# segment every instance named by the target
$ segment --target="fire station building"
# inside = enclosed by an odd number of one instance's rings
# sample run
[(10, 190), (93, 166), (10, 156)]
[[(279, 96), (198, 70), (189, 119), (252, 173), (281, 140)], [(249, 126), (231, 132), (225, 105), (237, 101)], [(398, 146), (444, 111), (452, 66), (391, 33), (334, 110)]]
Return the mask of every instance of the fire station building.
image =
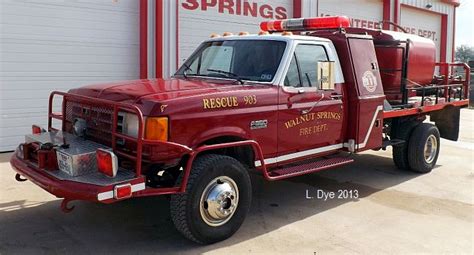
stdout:
[(399, 30), (433, 39), (438, 49), (437, 61), (448, 62), (453, 61), (456, 9), (460, 4), (459, 0), (277, 0), (273, 1), (259, 0), (27, 0), (21, 1), (7, 0), (0, 3), (0, 152), (13, 150), (15, 146), (24, 140), (24, 134), (31, 133), (31, 123), (46, 126), (46, 120), (49, 93), (53, 90), (66, 91), (71, 88), (87, 84), (118, 80), (128, 80), (141, 78), (170, 77), (200, 43), (213, 33), (238, 32), (258, 33), (261, 20), (340, 15), (349, 16), (352, 27), (377, 28)]

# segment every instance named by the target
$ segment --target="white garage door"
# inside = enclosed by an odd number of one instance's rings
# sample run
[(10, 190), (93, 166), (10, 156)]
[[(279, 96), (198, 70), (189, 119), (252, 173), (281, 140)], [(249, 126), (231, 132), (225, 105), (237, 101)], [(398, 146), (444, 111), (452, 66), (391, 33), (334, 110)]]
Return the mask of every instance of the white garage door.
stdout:
[(48, 96), (51, 90), (59, 90), (66, 91), (71, 88), (86, 84), (115, 80), (134, 79), (139, 78), (139, 10), (138, 1), (131, 0), (0, 0), (0, 151), (13, 150), (17, 144), (24, 140), (24, 134), (31, 133), (31, 123), (46, 125), (47, 106)]
[(379, 23), (383, 18), (383, 0), (319, 0), (318, 9), (318, 16), (326, 16), (343, 15), (348, 16), (351, 20), (351, 27), (368, 28), (379, 28)]
[(225, 32), (232, 32), (237, 35), (240, 31), (246, 31), (252, 33), (258, 33), (260, 30), (259, 26), (260, 22), (266, 19), (283, 19), (292, 17), (293, 9), (293, 0), (279, 0), (271, 1), (263, 0), (241, 1), (209, 1), (187, 0), (180, 0), (178, 8), (178, 24), (179, 28), (178, 37), (178, 56), (179, 64), (183, 63), (202, 41), (208, 39), (211, 34), (216, 33), (221, 34)]
[(440, 14), (432, 13), (411, 8), (402, 6), (401, 11), (400, 24), (407, 32), (431, 39), (435, 42), (437, 49), (437, 61), (439, 62), (440, 58), (441, 30), (441, 25), (442, 19)]

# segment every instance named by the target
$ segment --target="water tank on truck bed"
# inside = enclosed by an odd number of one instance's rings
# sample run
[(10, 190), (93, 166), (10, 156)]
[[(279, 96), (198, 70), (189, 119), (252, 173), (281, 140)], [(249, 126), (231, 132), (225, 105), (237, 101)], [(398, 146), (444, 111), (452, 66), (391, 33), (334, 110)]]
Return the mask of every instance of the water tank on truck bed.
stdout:
[(375, 48), (383, 86), (388, 101), (398, 101), (402, 99), (402, 77), (406, 77), (406, 83), (407, 87), (416, 86), (423, 86), (431, 84), (434, 76), (436, 59), (436, 48), (435, 44), (432, 40), (415, 35), (395, 31), (349, 28), (348, 33), (367, 33), (373, 36)]

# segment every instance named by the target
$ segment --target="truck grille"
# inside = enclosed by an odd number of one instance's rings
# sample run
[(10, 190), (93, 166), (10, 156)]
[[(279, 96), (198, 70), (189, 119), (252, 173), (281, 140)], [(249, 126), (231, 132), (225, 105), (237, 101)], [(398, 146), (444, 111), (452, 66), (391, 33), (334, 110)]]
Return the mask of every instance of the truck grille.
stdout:
[(65, 127), (66, 131), (73, 133), (73, 125), (75, 120), (79, 118), (86, 120), (87, 126), (87, 139), (109, 146), (111, 146), (112, 142), (112, 136), (113, 108), (111, 107), (94, 105), (90, 105), (67, 100), (65, 100)]

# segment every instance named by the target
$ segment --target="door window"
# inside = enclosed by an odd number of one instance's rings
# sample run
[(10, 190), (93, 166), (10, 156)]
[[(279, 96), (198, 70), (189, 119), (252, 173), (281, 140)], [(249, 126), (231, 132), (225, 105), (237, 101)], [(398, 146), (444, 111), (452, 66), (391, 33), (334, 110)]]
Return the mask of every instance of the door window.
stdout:
[[(296, 47), (295, 53), (286, 77), (285, 80), (285, 86), (302, 87), (312, 87), (319, 88), (319, 79), (317, 69), (318, 62), (323, 61), (328, 61), (329, 59), (327, 54), (323, 46), (319, 45), (301, 44)], [(296, 73), (298, 73), (298, 80), (296, 77)]]
[(289, 69), (285, 78), (284, 85), (287, 86), (297, 87), (301, 87), (301, 84), (299, 72), (295, 55), (293, 55), (293, 57), (291, 61)]

